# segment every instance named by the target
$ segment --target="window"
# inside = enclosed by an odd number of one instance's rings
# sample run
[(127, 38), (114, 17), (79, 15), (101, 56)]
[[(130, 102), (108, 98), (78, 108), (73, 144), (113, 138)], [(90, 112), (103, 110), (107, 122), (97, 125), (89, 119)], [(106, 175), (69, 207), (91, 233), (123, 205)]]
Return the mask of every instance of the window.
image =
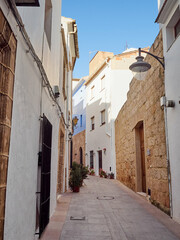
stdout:
[(94, 168), (93, 159), (93, 151), (90, 151), (90, 168)]
[(82, 127), (82, 115), (80, 115), (80, 127)]
[(105, 87), (105, 74), (101, 79), (101, 89), (102, 91)]
[(39, 0), (15, 0), (16, 5), (19, 6), (39, 6)]
[(101, 125), (105, 124), (105, 110), (104, 110), (102, 111), (101, 112)]
[(45, 5), (45, 18), (44, 25), (44, 29), (47, 39), (48, 45), (49, 43), (49, 48), (51, 48), (51, 36), (52, 20), (52, 5), (51, 0), (46, 0)]
[(180, 19), (179, 19), (174, 28), (175, 38), (177, 38), (180, 32)]
[(94, 86), (92, 86), (91, 89), (91, 99), (94, 98)]
[(95, 122), (95, 118), (94, 115), (91, 119), (91, 130), (94, 130), (95, 129), (95, 125), (94, 120)]
[(179, 15), (180, 17), (180, 12), (179, 7), (178, 7), (171, 18), (166, 27), (166, 32), (167, 46), (167, 50), (171, 47), (174, 42), (179, 35), (180, 31), (180, 20)]

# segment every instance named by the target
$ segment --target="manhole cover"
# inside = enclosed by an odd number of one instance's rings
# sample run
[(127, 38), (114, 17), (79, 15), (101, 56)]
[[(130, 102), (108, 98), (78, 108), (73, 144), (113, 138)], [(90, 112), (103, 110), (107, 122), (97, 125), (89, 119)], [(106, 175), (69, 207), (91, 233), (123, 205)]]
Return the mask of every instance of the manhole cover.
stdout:
[(100, 196), (102, 197), (97, 197), (98, 200), (113, 200), (115, 198), (112, 196)]
[(71, 220), (85, 220), (85, 216), (81, 217), (75, 217), (71, 216), (70, 219)]

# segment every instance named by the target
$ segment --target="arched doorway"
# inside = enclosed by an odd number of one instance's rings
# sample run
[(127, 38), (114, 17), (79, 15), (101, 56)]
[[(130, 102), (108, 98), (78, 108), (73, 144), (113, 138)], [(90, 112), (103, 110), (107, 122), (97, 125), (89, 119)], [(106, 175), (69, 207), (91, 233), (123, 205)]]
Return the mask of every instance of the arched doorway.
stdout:
[(83, 165), (83, 151), (81, 146), (79, 149), (80, 163), (81, 164)]

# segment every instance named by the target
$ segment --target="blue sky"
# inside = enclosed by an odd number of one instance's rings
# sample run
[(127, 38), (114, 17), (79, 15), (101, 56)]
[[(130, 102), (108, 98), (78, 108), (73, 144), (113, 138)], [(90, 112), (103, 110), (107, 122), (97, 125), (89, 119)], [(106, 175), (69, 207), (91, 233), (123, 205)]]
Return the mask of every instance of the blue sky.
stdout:
[(62, 16), (68, 17), (76, 19), (78, 30), (78, 38), (80, 57), (76, 62), (73, 77), (76, 78), (80, 78), (89, 74), (89, 62), (97, 51), (104, 51), (113, 52), (114, 54), (118, 54), (124, 51), (127, 43), (128, 48), (134, 48), (151, 46), (157, 36), (159, 29), (158, 24), (154, 22), (158, 14), (157, 0), (62, 0)]

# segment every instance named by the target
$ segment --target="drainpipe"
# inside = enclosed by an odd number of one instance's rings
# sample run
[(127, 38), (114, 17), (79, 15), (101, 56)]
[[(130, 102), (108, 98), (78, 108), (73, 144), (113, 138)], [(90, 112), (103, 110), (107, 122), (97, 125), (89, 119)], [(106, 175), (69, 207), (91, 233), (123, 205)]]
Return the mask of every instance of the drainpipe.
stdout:
[(69, 169), (69, 139), (68, 137), (70, 124), (69, 123), (69, 73), (67, 70), (67, 89), (66, 87), (67, 91), (67, 98), (66, 113), (66, 120), (68, 124), (68, 125), (66, 133), (66, 145), (67, 157), (66, 161), (67, 160), (66, 165), (67, 169), (66, 167), (66, 178), (67, 176), (66, 182), (67, 180), (66, 185), (68, 190), (68, 185)]
[[(105, 111), (107, 114), (107, 119), (108, 121), (108, 116), (107, 101), (107, 87), (105, 87)], [(108, 124), (106, 124), (106, 136), (107, 134), (110, 138), (112, 136), (110, 131), (109, 133), (108, 130)], [(107, 66), (109, 69), (110, 63), (109, 62), (110, 58), (108, 56), (105, 60)]]
[[(66, 164), (66, 175), (67, 179), (64, 180), (66, 181), (65, 185), (68, 189), (68, 185), (69, 169), (69, 140), (68, 136), (69, 132), (72, 132), (69, 129), (69, 128), (71, 125), (69, 123), (69, 95), (70, 97), (69, 92), (69, 73), (67, 70), (67, 76), (66, 74), (67, 80), (66, 78), (67, 82), (66, 89), (67, 93), (66, 108), (66, 120), (67, 124), (66, 129), (66, 157), (67, 155)], [(74, 28), (74, 32), (67, 32), (67, 42), (68, 46), (67, 51), (68, 63), (69, 65), (69, 35), (71, 34), (75, 34), (77, 31), (77, 26), (78, 25), (74, 24), (75, 30)], [(71, 72), (71, 69), (70, 70)], [(71, 78), (72, 80), (72, 77)], [(65, 187), (64, 188), (65, 190)]]
[[(161, 106), (164, 110), (165, 129), (166, 143), (166, 154), (167, 164), (168, 178), (169, 192), (170, 208), (170, 215), (171, 219), (173, 216), (173, 212), (172, 207), (173, 207), (172, 200), (172, 193), (171, 176), (170, 162), (169, 151), (169, 142), (168, 133), (167, 116), (167, 107), (168, 107), (166, 103), (167, 101), (166, 102), (166, 97), (164, 96), (162, 97), (161, 98)], [(173, 105), (172, 107), (174, 107)]]
[[(67, 138), (66, 136), (67, 152), (67, 167), (66, 171), (67, 177), (67, 189), (68, 187), (69, 170), (69, 169), (70, 151), (69, 153), (70, 147), (70, 143), (69, 145), (70, 141), (68, 135), (71, 131), (72, 130), (68, 128), (70, 127), (71, 129), (71, 123), (69, 121), (72, 119), (69, 116), (69, 97), (71, 97), (69, 86), (69, 72), (67, 72), (67, 100), (66, 113), (68, 125), (66, 133)], [(77, 33), (77, 23), (76, 25), (74, 20), (73, 22), (70, 23), (73, 24), (74, 28), (74, 31), (70, 32), (67, 32), (67, 40), (68, 46), (70, 46), (69, 41), (69, 35), (73, 34), (73, 35)], [(71, 82), (72, 80), (72, 69), (70, 69), (71, 77), (70, 75)], [(69, 47), (68, 49), (68, 54), (67, 54), (69, 58)], [(68, 63), (69, 65), (69, 60)]]

